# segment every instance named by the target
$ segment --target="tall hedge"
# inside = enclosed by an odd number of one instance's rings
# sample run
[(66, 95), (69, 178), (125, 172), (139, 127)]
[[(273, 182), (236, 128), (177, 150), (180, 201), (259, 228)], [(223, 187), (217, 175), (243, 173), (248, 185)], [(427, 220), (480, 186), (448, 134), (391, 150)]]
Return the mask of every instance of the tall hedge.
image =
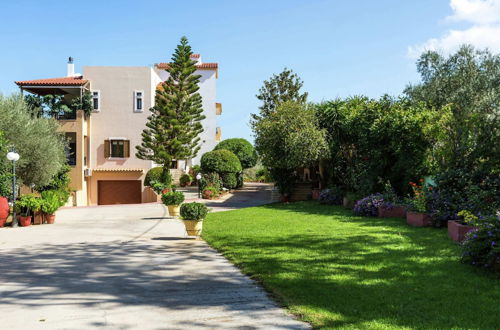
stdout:
[(248, 141), (242, 138), (233, 138), (224, 140), (217, 145), (213, 150), (219, 150), (223, 149), (228, 150), (232, 152), (237, 156), (240, 162), (243, 169), (254, 167), (257, 161), (257, 154), (252, 144)]
[(222, 149), (220, 150), (215, 150), (204, 154), (201, 159), (201, 168), (204, 173), (215, 172), (220, 174), (223, 173), (237, 173), (243, 170), (240, 162), (237, 156), (232, 152), (228, 150)]

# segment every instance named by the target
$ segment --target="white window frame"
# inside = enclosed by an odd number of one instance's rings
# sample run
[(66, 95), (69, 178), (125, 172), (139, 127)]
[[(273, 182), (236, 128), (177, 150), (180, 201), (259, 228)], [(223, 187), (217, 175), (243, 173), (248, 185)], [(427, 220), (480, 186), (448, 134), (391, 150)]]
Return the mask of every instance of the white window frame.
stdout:
[[(92, 95), (92, 111), (95, 112), (100, 112), (101, 108), (101, 103), (100, 90), (93, 90), (91, 91)], [(96, 98), (94, 94), (95, 93), (97, 93), (97, 101), (98, 105), (97, 109), (94, 109), (94, 99)]]
[[(142, 113), (144, 110), (144, 91), (142, 90), (135, 90), (134, 93), (134, 112)], [(137, 107), (137, 101), (139, 98), (141, 99), (142, 107), (143, 108), (139, 109)], [(141, 93), (141, 95), (142, 96), (138, 97), (137, 93)]]

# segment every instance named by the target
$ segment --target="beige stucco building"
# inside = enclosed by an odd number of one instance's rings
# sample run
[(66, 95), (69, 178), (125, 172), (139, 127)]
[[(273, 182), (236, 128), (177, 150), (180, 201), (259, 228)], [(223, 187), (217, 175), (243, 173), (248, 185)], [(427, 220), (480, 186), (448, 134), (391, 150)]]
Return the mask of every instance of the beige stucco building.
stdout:
[[(22, 91), (39, 95), (55, 94), (63, 95), (66, 102), (87, 92), (91, 92), (93, 112), (87, 118), (81, 110), (58, 117), (61, 129), (65, 133), (69, 143), (68, 162), (71, 167), (71, 188), (73, 192), (70, 203), (75, 206), (153, 202), (159, 198), (150, 188), (144, 186), (144, 177), (149, 169), (156, 166), (152, 161), (141, 160), (135, 156), (136, 146), (142, 142), (141, 135), (154, 102), (156, 87), (168, 78), (167, 63), (159, 63), (151, 67), (83, 66), (83, 74), (75, 74), (73, 61), (70, 57), (67, 77), (21, 81), (16, 82)], [(202, 63), (200, 54), (193, 54), (191, 58), (197, 62), (197, 74), (201, 75), (199, 92), (202, 97), (204, 114), (201, 150), (195, 159), (173, 161), (171, 170), (175, 179), (182, 173), (188, 171), (190, 166), (198, 163), (202, 154), (213, 149), (221, 137), (221, 130), (217, 123), (217, 118), (222, 112), (221, 104), (216, 101), (216, 84), (218, 76), (218, 63)]]

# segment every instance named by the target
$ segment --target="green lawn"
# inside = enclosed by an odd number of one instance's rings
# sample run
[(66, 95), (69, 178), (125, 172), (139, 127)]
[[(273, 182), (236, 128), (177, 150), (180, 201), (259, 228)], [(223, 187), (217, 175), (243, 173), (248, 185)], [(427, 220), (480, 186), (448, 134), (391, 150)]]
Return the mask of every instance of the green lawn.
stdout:
[(210, 214), (205, 221), (203, 237), (246, 273), (262, 283), (275, 297), (293, 313), (319, 328), (391, 329), (396, 328), (447, 329), (496, 329), (500, 328), (500, 277), (460, 263), (458, 259), (459, 247), (448, 239), (446, 230), (430, 228), (413, 228), (406, 225), (404, 219), (389, 219), (357, 217), (341, 207), (320, 205), (315, 202), (300, 202), (286, 205), (278, 204)]

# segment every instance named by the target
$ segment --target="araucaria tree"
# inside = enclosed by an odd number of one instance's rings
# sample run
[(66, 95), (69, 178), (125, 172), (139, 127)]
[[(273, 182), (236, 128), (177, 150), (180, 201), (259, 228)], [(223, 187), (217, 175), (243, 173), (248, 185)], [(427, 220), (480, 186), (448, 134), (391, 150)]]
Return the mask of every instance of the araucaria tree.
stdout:
[(150, 160), (162, 165), (164, 171), (168, 171), (172, 160), (187, 160), (196, 156), (200, 148), (200, 140), (199, 135), (203, 130), (201, 122), (204, 119), (201, 96), (198, 92), (199, 88), (198, 84), (201, 76), (194, 74), (196, 70), (195, 62), (190, 58), (192, 51), (186, 37), (182, 37), (172, 57), (172, 61), (166, 70), (169, 74), (169, 78), (156, 90), (155, 105), (150, 110), (152, 114), (148, 118), (147, 128), (142, 131), (142, 144), (137, 147), (137, 157), (146, 160)]

